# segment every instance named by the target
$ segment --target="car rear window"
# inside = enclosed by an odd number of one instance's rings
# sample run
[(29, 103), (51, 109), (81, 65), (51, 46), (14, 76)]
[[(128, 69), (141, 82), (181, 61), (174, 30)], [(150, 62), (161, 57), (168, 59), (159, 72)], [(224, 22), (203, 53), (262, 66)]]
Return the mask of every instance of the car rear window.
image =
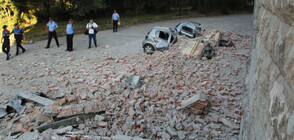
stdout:
[(188, 32), (191, 32), (192, 34), (193, 30), (192, 28), (187, 26), (183, 26), (182, 29)]

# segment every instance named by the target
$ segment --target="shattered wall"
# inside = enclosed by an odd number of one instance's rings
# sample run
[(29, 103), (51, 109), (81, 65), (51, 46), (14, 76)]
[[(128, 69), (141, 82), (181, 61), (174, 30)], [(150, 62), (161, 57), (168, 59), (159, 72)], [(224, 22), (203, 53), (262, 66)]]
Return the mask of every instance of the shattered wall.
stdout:
[(248, 96), (244, 100), (245, 107), (240, 138), (245, 139), (294, 139), (294, 60), (294, 0), (257, 0), (255, 4), (255, 13), (254, 34), (255, 38), (253, 42), (251, 53), (251, 60), (246, 82)]

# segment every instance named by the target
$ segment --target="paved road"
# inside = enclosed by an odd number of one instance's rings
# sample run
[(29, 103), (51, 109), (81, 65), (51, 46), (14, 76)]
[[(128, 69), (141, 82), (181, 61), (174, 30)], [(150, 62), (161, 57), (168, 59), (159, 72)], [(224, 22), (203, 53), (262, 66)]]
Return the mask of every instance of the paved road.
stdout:
[[(99, 48), (95, 48), (90, 50), (90, 52), (87, 48), (88, 44), (88, 37), (84, 35), (76, 35), (74, 38), (74, 46), (75, 50), (74, 55), (78, 54), (80, 52), (85, 52), (80, 54), (84, 55), (84, 53), (97, 53), (97, 51), (101, 53), (105, 53), (106, 52), (111, 54), (122, 55), (130, 53), (137, 53), (142, 52), (142, 47), (141, 43), (144, 38), (146, 34), (152, 27), (157, 26), (175, 27), (178, 23), (184, 20), (195, 21), (203, 24), (202, 25), (203, 29), (210, 30), (216, 29), (223, 30), (229, 30), (242, 35), (247, 35), (251, 34), (252, 29), (253, 17), (252, 15), (230, 15), (228, 16), (206, 17), (183, 19), (171, 20), (167, 21), (152, 23), (138, 25), (120, 28), (118, 33), (114, 33), (110, 30), (103, 31), (99, 32), (97, 37), (98, 41)], [(53, 53), (63, 52), (65, 49), (65, 37), (61, 37), (60, 41), (62, 45), (62, 48), (56, 48), (54, 39), (52, 42), (52, 50), (42, 50), (46, 45), (46, 41), (41, 41), (29, 46), (25, 46), (31, 50), (39, 49), (44, 52)], [(104, 48), (102, 47), (109, 44), (110, 48)]]

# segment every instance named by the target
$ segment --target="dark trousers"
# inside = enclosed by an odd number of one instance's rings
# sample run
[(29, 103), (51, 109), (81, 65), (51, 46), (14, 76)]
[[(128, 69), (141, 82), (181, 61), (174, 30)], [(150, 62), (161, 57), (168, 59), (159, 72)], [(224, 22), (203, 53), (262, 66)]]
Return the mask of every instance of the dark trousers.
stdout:
[(67, 50), (69, 51), (73, 51), (73, 40), (74, 34), (67, 34), (67, 39), (66, 37), (67, 41)]
[(2, 46), (2, 52), (4, 52), (7, 56), (8, 57), (9, 57), (10, 47), (10, 43), (9, 38), (5, 38), (4, 36), (4, 42)]
[(113, 20), (113, 32), (117, 32), (118, 20)]
[(57, 36), (56, 31), (52, 31), (54, 32), (49, 32), (48, 38), (48, 42), (47, 47), (49, 48), (51, 43), (52, 37), (53, 36), (56, 42), (56, 44), (59, 48), (59, 42)]
[(96, 47), (97, 47), (96, 34), (90, 34), (88, 35), (89, 39), (89, 48), (91, 48), (91, 44), (92, 40), (93, 39), (95, 46)]
[(16, 46), (16, 55), (20, 54), (19, 53), (19, 48), (22, 49), (23, 52), (25, 52), (25, 50), (21, 44), (22, 38), (22, 36), (15, 36), (17, 48)]

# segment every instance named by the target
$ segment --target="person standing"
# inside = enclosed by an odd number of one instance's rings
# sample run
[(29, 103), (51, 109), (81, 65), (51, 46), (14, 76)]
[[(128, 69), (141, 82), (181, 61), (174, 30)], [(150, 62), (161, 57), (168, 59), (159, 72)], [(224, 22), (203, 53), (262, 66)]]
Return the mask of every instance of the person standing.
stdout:
[[(7, 56), (6, 60), (9, 60), (10, 58), (10, 52), (9, 54), (10, 50), (10, 42), (9, 38), (10, 34), (9, 30), (7, 30), (7, 27), (9, 26), (5, 25), (3, 27), (3, 35), (1, 40), (1, 44), (2, 42), (3, 44), (2, 46), (2, 50)], [(4, 40), (4, 44), (3, 42), (3, 38)]]
[(67, 33), (67, 38), (66, 36), (67, 42), (67, 47), (66, 51), (70, 51), (69, 52), (73, 51), (73, 44), (74, 30), (74, 26), (73, 21), (74, 20), (70, 19), (68, 25), (67, 23), (66, 29), (63, 33), (67, 32), (65, 33)]
[(88, 29), (89, 36), (88, 34), (89, 38), (89, 48), (91, 48), (91, 44), (92, 40), (93, 39), (95, 47), (97, 47), (96, 33), (97, 33), (98, 26), (94, 21), (93, 23), (93, 19), (90, 19), (90, 22), (87, 24), (86, 29)]
[(112, 20), (111, 20), (113, 24), (113, 32), (117, 32), (117, 28), (118, 24), (120, 21), (120, 17), (116, 10), (114, 10), (114, 12), (112, 16)]
[(16, 22), (15, 27), (12, 32), (13, 34), (14, 32), (14, 36), (16, 41), (17, 46), (16, 49), (16, 55), (20, 54), (19, 53), (19, 48), (22, 49), (23, 54), (26, 50), (22, 47), (21, 42), (23, 39), (26, 40), (25, 35), (23, 29), (20, 28), (18, 22), (17, 24)]
[(56, 22), (52, 20), (54, 19), (50, 17), (49, 20), (49, 21), (46, 26), (46, 32), (48, 32), (49, 30), (48, 39), (47, 47), (45, 47), (46, 49), (50, 48), (51, 40), (52, 40), (52, 36), (53, 36), (56, 42), (57, 47), (59, 47), (59, 42), (57, 36), (56, 29), (58, 29), (58, 26)]

